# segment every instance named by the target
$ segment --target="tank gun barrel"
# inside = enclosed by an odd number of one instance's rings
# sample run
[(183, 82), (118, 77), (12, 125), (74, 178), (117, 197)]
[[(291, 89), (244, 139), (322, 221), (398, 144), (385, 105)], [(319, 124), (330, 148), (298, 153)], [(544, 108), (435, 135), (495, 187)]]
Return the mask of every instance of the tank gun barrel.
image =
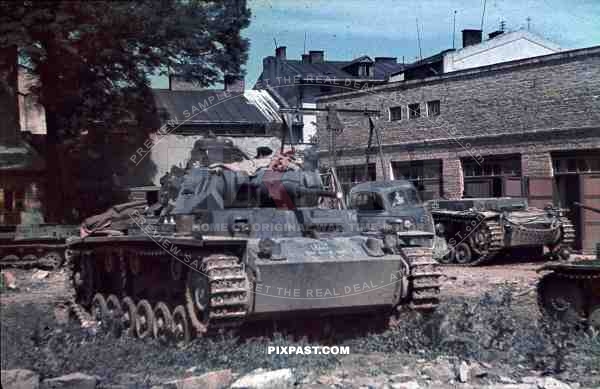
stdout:
[(592, 207), (588, 205), (583, 204), (578, 202), (574, 202), (574, 205), (581, 208), (592, 211), (593, 212), (600, 213), (600, 209)]

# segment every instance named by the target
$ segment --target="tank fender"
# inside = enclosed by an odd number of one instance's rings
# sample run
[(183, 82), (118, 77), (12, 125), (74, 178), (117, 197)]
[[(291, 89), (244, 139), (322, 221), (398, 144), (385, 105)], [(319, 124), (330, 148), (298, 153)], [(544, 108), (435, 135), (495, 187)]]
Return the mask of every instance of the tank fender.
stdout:
[(395, 300), (395, 307), (402, 301), (408, 298), (409, 292), (409, 283), (410, 269), (409, 258), (403, 250), (399, 250), (402, 258), (401, 263), (403, 270), (401, 279), (398, 283), (399, 287), (398, 287), (396, 292), (397, 294)]

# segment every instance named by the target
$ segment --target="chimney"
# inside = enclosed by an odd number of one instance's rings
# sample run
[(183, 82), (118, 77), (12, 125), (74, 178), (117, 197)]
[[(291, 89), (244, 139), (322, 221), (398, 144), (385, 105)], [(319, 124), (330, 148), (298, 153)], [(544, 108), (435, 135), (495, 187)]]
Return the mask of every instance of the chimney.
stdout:
[(226, 91), (239, 93), (243, 93), (244, 91), (245, 85), (243, 77), (230, 75), (226, 75), (224, 78), (224, 90)]
[(489, 34), (488, 33), (488, 38), (491, 39), (492, 39), (504, 33), (504, 31), (500, 30), (498, 30), (493, 32)]
[(303, 64), (307, 64), (310, 63), (310, 58), (309, 54), (302, 54), (302, 62)]
[(315, 64), (324, 62), (324, 51), (320, 50), (311, 50), (310, 52), (309, 50), (310, 63)]
[(476, 29), (463, 29), (462, 32), (463, 48), (466, 47), (473, 45), (478, 44), (482, 42), (482, 30)]
[(375, 57), (375, 63), (384, 63), (393, 64), (397, 64), (397, 57)]
[(283, 60), (286, 60), (286, 46), (280, 46), (276, 48), (275, 53), (276, 58)]

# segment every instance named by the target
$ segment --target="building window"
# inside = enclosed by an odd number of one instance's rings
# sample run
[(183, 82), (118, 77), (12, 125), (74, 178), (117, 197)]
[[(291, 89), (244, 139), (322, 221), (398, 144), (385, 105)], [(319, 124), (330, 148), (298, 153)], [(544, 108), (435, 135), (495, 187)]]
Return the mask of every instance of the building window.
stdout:
[(442, 164), (441, 160), (422, 160), (420, 161), (414, 161), (406, 162), (392, 161), (392, 167), (395, 179), (404, 179), (411, 182), (419, 192), (424, 201), (441, 197), (442, 191)]
[(375, 181), (376, 177), (376, 170), (375, 163), (370, 163), (367, 168), (366, 164), (358, 165), (349, 165), (337, 166), (336, 171), (337, 175), (344, 192), (347, 194), (351, 187), (359, 183), (370, 181)]
[(440, 115), (440, 101), (438, 100), (435, 100), (427, 102), (427, 112), (429, 117), (431, 117)]
[(402, 107), (400, 106), (396, 107), (391, 107), (389, 108), (390, 112), (390, 121), (397, 121), (402, 120)]
[(409, 104), (408, 106), (409, 114), (409, 118), (411, 119), (415, 119), (420, 117), (420, 104), (418, 103), (414, 103), (416, 104)]

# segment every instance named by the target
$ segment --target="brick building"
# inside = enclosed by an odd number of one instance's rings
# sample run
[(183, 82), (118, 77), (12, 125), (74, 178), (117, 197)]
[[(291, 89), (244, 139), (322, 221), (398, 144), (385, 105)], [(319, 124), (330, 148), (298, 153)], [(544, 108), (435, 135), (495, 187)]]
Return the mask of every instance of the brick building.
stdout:
[[(369, 134), (368, 120), (364, 116), (339, 114), (345, 129), (335, 138), (336, 162), (340, 179), (348, 183), (385, 177), (408, 178), (416, 184), (426, 198), (441, 198), (513, 196), (528, 196), (532, 205), (541, 206), (549, 202), (571, 209), (570, 216), (578, 227), (577, 248), (592, 249), (593, 239), (600, 237), (600, 218), (591, 212), (575, 209), (572, 202), (581, 201), (600, 208), (600, 46), (596, 46), (457, 71), (429, 77), (379, 85), (365, 90), (337, 94), (319, 98), (317, 105), (380, 110), (380, 115), (375, 121), (381, 135), (384, 160), (381, 164), (372, 156), (370, 166), (365, 166), (365, 151)], [(323, 166), (329, 164), (331, 152), (326, 117), (318, 115), (318, 135)]]

